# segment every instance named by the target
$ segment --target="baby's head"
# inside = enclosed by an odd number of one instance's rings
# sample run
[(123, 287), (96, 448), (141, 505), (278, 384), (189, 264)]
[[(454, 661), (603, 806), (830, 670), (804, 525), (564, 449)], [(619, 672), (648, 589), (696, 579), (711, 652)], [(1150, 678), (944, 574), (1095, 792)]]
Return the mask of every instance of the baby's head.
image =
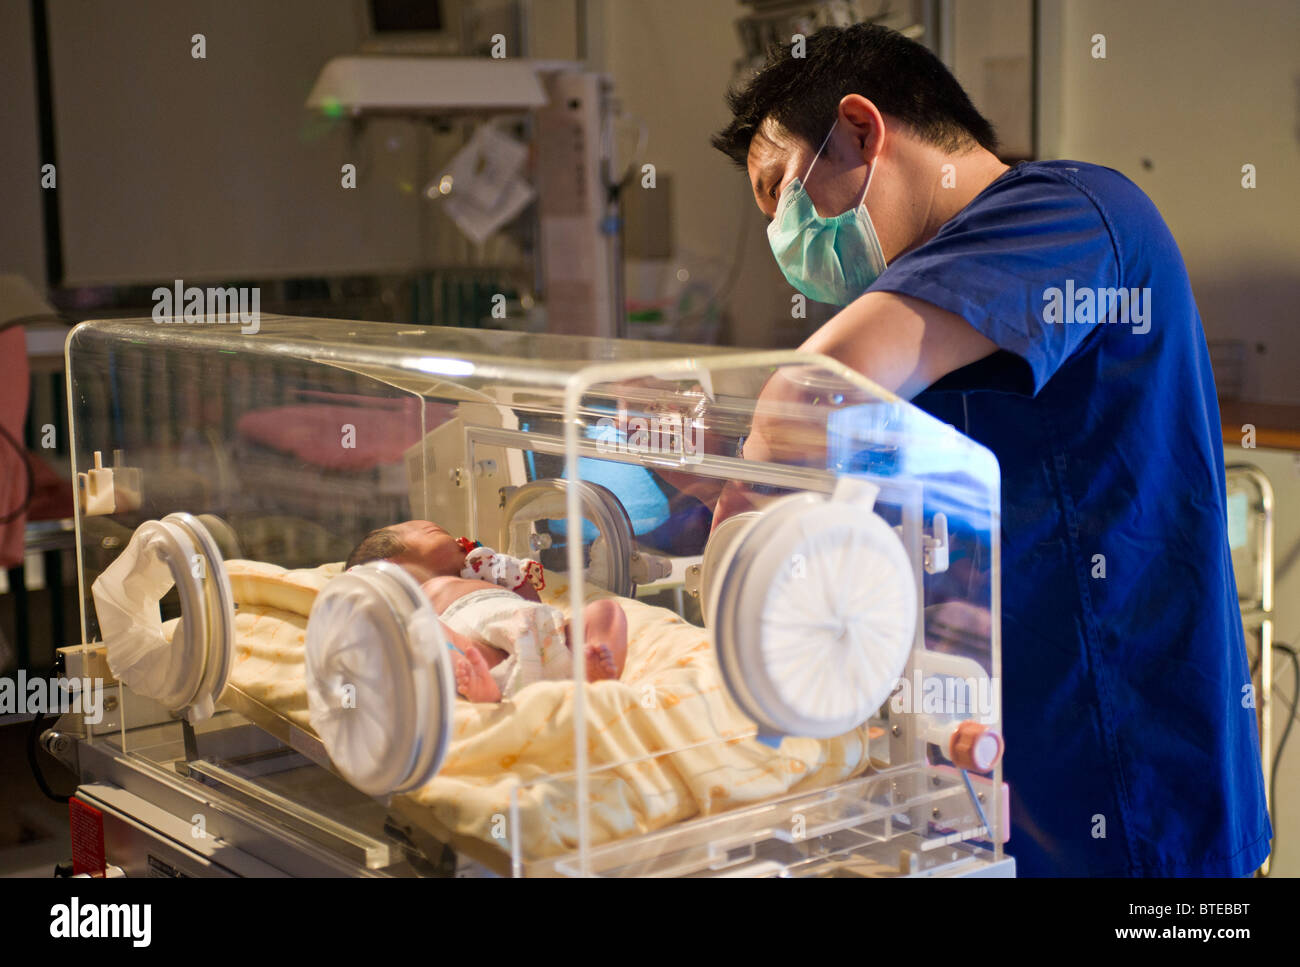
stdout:
[(466, 552), (448, 532), (430, 521), (412, 520), (372, 531), (353, 549), (345, 564), (345, 569), (361, 564), (379, 560), (386, 560), (408, 568), (422, 582), (434, 576), (458, 576), (465, 563)]

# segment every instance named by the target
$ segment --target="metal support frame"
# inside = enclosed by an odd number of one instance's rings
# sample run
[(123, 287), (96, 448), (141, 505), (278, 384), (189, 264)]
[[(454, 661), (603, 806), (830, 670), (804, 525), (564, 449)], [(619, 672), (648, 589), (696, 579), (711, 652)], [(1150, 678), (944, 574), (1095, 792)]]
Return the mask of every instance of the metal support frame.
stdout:
[[(1267, 475), (1251, 464), (1234, 464), (1226, 467), (1227, 487), (1231, 490), (1234, 479), (1248, 482), (1259, 492), (1258, 500), (1252, 498), (1250, 540), (1257, 541), (1256, 568), (1251, 587), (1257, 592), (1249, 599), (1239, 599), (1244, 631), (1248, 639), (1253, 629), (1258, 635), (1260, 653), (1259, 664), (1259, 682), (1255, 692), (1260, 734), (1260, 749), (1267, 809), (1271, 816), (1273, 803), (1272, 774), (1273, 663), (1272, 658), (1274, 615), (1274, 492)], [(1262, 875), (1268, 875), (1272, 856), (1266, 858), (1260, 869)]]

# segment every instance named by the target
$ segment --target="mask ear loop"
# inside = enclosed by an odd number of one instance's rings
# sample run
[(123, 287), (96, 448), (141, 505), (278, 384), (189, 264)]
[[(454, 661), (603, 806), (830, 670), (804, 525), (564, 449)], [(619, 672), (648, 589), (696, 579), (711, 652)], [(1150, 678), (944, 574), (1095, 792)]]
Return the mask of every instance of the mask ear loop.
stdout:
[(854, 210), (863, 206), (874, 174), (875, 166), (874, 159), (869, 165), (867, 178), (861, 195), (857, 204), (855, 205)]
[(806, 186), (808, 177), (810, 176), (812, 170), (820, 156), (824, 150), (832, 135), (838, 122), (838, 116), (837, 116), (821, 145), (802, 177), (801, 182)]
[[(800, 181), (806, 188), (812, 169), (823, 152), (833, 133), (838, 122), (838, 115), (832, 126)], [(865, 204), (865, 200), (875, 171), (875, 160), (868, 164), (868, 175), (858, 202), (850, 211), (854, 211)]]

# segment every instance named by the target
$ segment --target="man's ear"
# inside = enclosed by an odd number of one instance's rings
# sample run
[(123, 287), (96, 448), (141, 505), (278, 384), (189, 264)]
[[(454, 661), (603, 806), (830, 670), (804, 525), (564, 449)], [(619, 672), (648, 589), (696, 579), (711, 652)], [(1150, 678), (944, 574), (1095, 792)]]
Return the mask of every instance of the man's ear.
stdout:
[(838, 120), (852, 132), (857, 146), (863, 155), (874, 157), (879, 155), (885, 135), (885, 129), (883, 117), (872, 101), (862, 95), (850, 93), (842, 98), (838, 107)]

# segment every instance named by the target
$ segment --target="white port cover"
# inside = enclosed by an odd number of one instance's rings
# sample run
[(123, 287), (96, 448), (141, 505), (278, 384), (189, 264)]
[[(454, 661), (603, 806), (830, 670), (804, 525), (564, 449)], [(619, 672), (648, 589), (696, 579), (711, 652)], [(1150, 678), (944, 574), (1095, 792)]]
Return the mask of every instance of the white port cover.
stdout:
[(328, 582), (317, 597), (310, 613), (306, 635), (306, 681), (310, 721), (339, 773), (358, 789), (373, 796), (409, 791), (432, 779), (442, 764), (450, 737), (455, 699), (453, 667), (437, 615), (414, 579), (399, 567), (384, 561), (358, 566)]
[(727, 518), (719, 524), (709, 539), (701, 559), (699, 592), (703, 619), (706, 627), (712, 627), (714, 623), (714, 609), (718, 595), (714, 593), (724, 571), (724, 565), (730, 561), (729, 553), (737, 541), (762, 514), (756, 510), (736, 514)]
[(916, 581), (902, 542), (888, 523), (872, 511), (870, 498), (829, 499), (819, 494), (800, 493), (775, 502), (731, 541), (710, 594), (713, 635), (723, 674), (733, 698), (759, 726), (760, 735), (830, 738), (860, 726), (884, 703), (903, 672), (913, 645), (917, 616)]
[[(187, 513), (174, 513), (159, 521), (147, 521), (138, 526), (126, 548), (93, 583), (92, 593), (110, 670), (133, 693), (155, 701), (195, 723), (209, 718), (228, 679), (234, 651), (234, 603), (229, 580), (217, 545), (203, 525)], [(163, 635), (159, 602), (174, 584), (180, 597), (182, 614), (170, 642)]]

